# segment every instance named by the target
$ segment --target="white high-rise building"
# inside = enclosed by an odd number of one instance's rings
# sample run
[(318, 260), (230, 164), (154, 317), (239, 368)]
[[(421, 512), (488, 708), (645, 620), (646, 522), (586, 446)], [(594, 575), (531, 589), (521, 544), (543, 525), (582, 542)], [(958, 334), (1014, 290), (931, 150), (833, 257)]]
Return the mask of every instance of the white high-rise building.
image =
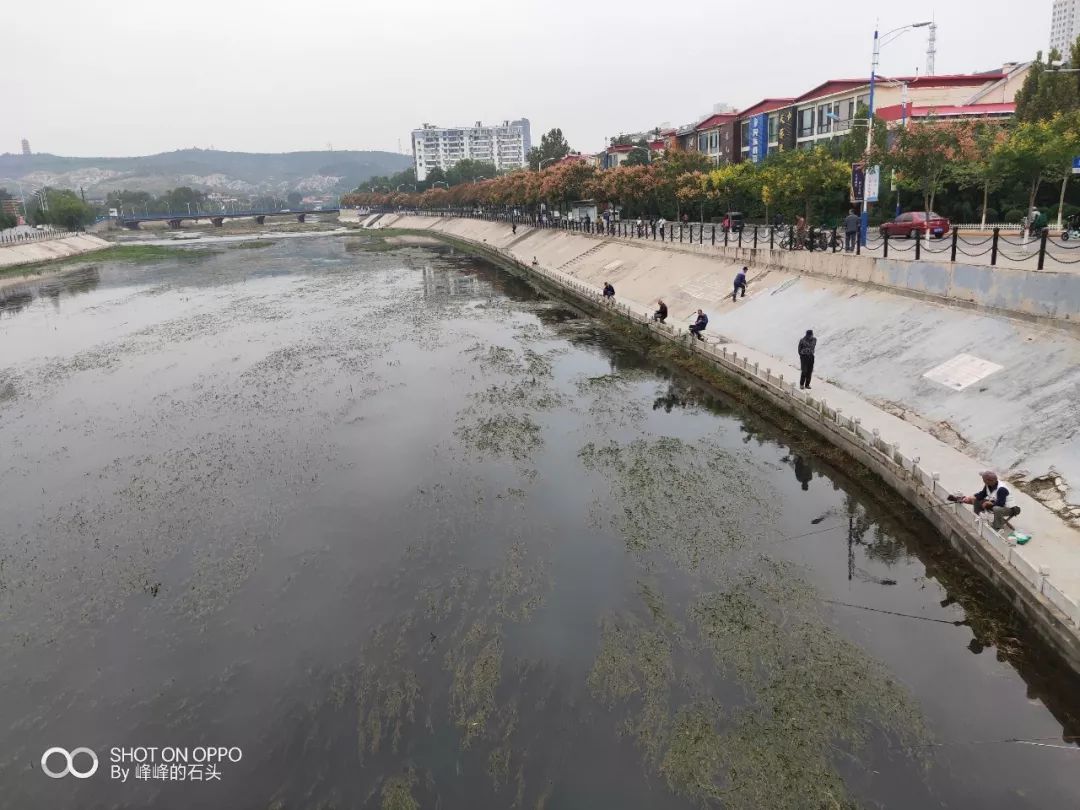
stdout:
[(429, 172), (436, 168), (446, 171), (460, 161), (466, 159), (493, 163), (498, 171), (525, 167), (531, 145), (530, 124), (527, 118), (513, 121), (504, 121), (501, 125), (483, 126), (479, 121), (472, 127), (443, 128), (425, 123), (421, 128), (412, 131), (412, 144), (417, 182), (425, 181)]
[(1069, 59), (1072, 45), (1080, 34), (1080, 0), (1054, 0), (1053, 5), (1049, 45), (1051, 49), (1056, 49), (1063, 59)]

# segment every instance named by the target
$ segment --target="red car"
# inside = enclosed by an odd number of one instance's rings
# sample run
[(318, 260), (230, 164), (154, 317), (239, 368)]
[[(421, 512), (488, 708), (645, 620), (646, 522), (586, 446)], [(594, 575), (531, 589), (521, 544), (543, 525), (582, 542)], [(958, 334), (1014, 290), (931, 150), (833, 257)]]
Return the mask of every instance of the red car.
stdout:
[(909, 212), (902, 214), (893, 221), (885, 222), (880, 225), (880, 232), (883, 237), (887, 234), (891, 237), (904, 236), (915, 239), (917, 233), (940, 238), (950, 231), (950, 224), (949, 220), (933, 212), (928, 215), (924, 212)]

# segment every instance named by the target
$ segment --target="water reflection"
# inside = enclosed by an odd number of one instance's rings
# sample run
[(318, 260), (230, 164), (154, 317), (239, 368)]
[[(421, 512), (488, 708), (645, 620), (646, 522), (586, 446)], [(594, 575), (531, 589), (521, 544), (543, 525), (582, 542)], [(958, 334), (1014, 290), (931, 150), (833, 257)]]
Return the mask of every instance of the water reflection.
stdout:
[(74, 297), (94, 291), (98, 288), (100, 281), (100, 272), (98, 267), (93, 266), (60, 275), (39, 280), (33, 280), (0, 288), (0, 317), (17, 315), (33, 303), (36, 298), (45, 298), (50, 300), (55, 311), (60, 311), (61, 299), (67, 296)]

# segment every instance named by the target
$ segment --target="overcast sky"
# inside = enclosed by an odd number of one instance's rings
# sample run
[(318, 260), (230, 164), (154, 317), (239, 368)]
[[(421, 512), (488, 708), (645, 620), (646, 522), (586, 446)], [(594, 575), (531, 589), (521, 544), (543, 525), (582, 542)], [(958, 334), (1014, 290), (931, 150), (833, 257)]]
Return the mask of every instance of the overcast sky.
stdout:
[[(644, 0), (609, 2), (506, 0), (320, 0), (178, 0), (51, 0), (10, 5), (0, 29), (4, 66), (0, 104), (0, 151), (17, 152), (24, 136), (35, 151), (85, 156), (146, 154), (194, 146), (243, 151), (334, 149), (409, 150), (409, 131), (426, 121), (451, 126), (528, 116), (535, 135), (560, 125), (574, 148), (594, 152), (608, 136), (665, 123), (684, 124), (723, 101), (743, 108), (766, 96), (796, 95), (827, 79), (868, 75), (876, 15), (883, 31), (935, 15), (938, 25), (937, 74), (983, 70), (1032, 57), (1047, 42), (1052, 0), (954, 0), (925, 4), (797, 1), (668, 3)], [(891, 76), (925, 70), (926, 28), (907, 33), (882, 51), (881, 73)]]

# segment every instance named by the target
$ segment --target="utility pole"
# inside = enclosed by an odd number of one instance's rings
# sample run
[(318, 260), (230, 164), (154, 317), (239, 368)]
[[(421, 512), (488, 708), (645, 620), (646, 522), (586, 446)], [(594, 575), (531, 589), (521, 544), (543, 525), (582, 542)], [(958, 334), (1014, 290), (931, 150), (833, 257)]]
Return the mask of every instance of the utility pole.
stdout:
[(931, 76), (935, 75), (936, 39), (936, 22), (931, 22), (929, 26), (928, 45), (926, 59), (926, 75)]

